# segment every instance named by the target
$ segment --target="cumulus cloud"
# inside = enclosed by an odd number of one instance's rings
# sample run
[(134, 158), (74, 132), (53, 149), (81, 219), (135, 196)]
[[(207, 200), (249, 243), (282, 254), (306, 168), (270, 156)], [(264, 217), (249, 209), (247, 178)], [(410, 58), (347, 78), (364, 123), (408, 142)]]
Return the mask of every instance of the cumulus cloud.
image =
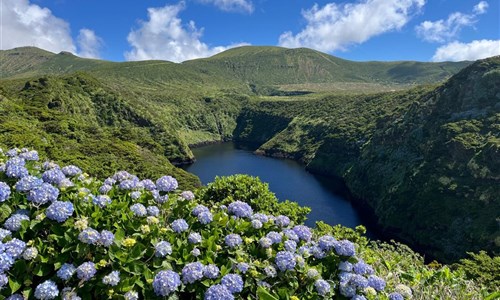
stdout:
[(488, 4), (486, 1), (481, 1), (476, 5), (474, 6), (473, 11), (476, 14), (482, 14), (486, 12), (489, 5)]
[(52, 52), (69, 51), (75, 53), (76, 49), (71, 36), (69, 24), (63, 20), (54, 16), (50, 10), (34, 4), (30, 4), (29, 0), (2, 0), (2, 9), (1, 14), (2, 18), (0, 48), (3, 49), (10, 49), (15, 47), (28, 46), (35, 46)]
[(477, 21), (477, 15), (485, 13), (488, 7), (488, 2), (482, 1), (473, 7), (473, 14), (467, 14), (456, 12), (450, 14), (446, 20), (428, 21), (424, 21), (415, 28), (418, 36), (424, 40), (430, 42), (437, 42), (441, 43), (452, 40), (458, 36), (461, 30), (465, 27), (473, 26)]
[(345, 49), (347, 45), (363, 43), (372, 37), (383, 33), (401, 29), (421, 7), (425, 4), (425, 0), (363, 0), (357, 3), (350, 3), (342, 5), (334, 3), (329, 3), (322, 7), (316, 4), (311, 8), (302, 12), (307, 24), (303, 30), (295, 35), (291, 32), (286, 32), (281, 35), (279, 39), (279, 45), (286, 47), (308, 47), (323, 51), (329, 52), (339, 49)]
[(148, 12), (149, 20), (141, 22), (140, 28), (131, 31), (127, 39), (133, 50), (124, 53), (126, 60), (137, 60), (162, 59), (177, 62), (214, 55), (232, 47), (240, 46), (245, 44), (235, 44), (227, 46), (223, 46), (211, 47), (200, 41), (204, 29), (197, 29), (195, 23), (192, 21), (184, 25), (178, 16), (179, 12), (183, 10), (185, 6), (184, 1), (176, 5), (169, 5), (159, 8), (148, 8)]
[(475, 40), (469, 43), (453, 42), (443, 46), (439, 47), (436, 51), (432, 59), (434, 61), (453, 61), (474, 60), (481, 59), (497, 55), (500, 55), (500, 40)]
[(244, 0), (199, 0), (200, 2), (208, 4), (212, 4), (224, 11), (233, 12), (240, 12), (251, 13), (254, 11), (254, 7), (252, 1)]
[(86, 28), (82, 28), (79, 32), (77, 39), (79, 51), (78, 55), (82, 57), (89, 58), (100, 58), (99, 52), (103, 45), (102, 39), (96, 35), (94, 31)]

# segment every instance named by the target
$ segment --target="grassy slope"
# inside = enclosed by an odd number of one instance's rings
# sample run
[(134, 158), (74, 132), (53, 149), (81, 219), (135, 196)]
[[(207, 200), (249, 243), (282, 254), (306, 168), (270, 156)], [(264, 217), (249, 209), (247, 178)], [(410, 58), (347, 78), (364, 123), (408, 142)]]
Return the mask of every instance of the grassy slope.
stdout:
[(419, 88), (405, 92), (349, 97), (330, 97), (314, 101), (262, 102), (244, 109), (234, 139), (244, 142), (249, 141), (258, 146), (258, 151), (272, 156), (287, 156), (304, 161), (314, 171), (343, 177), (354, 194), (365, 200), (365, 204), (372, 208), (382, 225), (394, 235), (421, 246), (437, 258), (449, 261), (465, 255), (465, 251), (477, 251), (484, 248), (497, 253), (500, 245), (500, 234), (496, 220), (500, 211), (499, 142), (500, 58), (496, 57), (473, 64), (438, 88)]

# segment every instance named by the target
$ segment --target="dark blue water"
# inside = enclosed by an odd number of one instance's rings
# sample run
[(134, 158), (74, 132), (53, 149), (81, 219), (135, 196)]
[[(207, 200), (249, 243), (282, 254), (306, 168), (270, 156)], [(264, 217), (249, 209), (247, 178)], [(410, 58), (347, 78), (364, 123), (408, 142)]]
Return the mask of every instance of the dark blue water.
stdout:
[(345, 187), (340, 181), (312, 174), (306, 171), (304, 166), (292, 160), (272, 158), (256, 155), (249, 151), (235, 148), (233, 143), (224, 143), (205, 146), (193, 149), (196, 159), (195, 163), (185, 166), (184, 169), (198, 176), (204, 185), (211, 182), (218, 176), (224, 176), (238, 174), (247, 174), (258, 177), (263, 181), (269, 183), (270, 190), (275, 193), (278, 199), (297, 201), (300, 205), (309, 207), (313, 210), (308, 216), (307, 225), (314, 226), (315, 222), (320, 220), (332, 225), (340, 224), (353, 228), (358, 225), (362, 224), (360, 217), (349, 201), (341, 195), (346, 193)]

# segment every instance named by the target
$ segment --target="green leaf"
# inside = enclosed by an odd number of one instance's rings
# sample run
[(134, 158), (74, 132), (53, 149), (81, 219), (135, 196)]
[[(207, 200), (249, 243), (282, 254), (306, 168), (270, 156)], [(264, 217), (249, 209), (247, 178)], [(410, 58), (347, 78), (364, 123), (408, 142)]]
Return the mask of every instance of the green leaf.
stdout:
[(14, 293), (21, 288), (22, 284), (20, 282), (19, 283), (17, 278), (15, 279), (11, 277), (13, 277), (12, 275), (9, 279), (9, 285), (12, 294)]
[(274, 296), (267, 291), (267, 290), (260, 286), (257, 291), (257, 295), (258, 299), (265, 300), (278, 300), (280, 299), (275, 296)]
[(498, 291), (486, 296), (484, 299), (485, 300), (491, 300), (500, 299), (500, 291)]
[(11, 208), (6, 204), (4, 204), (0, 206), (0, 222), (2, 222), (10, 216), (12, 212)]

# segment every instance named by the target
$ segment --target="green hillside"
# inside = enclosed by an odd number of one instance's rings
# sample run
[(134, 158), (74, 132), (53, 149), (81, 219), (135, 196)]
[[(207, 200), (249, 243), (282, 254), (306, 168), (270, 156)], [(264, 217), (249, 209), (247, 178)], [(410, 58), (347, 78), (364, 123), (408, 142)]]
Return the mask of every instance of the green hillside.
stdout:
[(389, 235), (397, 237), (444, 261), (452, 261), (463, 256), (465, 252), (486, 249), (499, 255), (500, 231), (498, 225), (500, 206), (500, 142), (500, 56), (474, 63), (437, 88), (422, 87), (403, 92), (351, 97), (332, 96), (316, 101), (261, 102), (246, 107), (242, 112), (235, 134), (235, 141), (256, 146), (258, 152), (271, 156), (288, 157), (303, 161), (311, 171), (342, 177), (355, 196), (361, 200), (360, 206), (371, 212)]

